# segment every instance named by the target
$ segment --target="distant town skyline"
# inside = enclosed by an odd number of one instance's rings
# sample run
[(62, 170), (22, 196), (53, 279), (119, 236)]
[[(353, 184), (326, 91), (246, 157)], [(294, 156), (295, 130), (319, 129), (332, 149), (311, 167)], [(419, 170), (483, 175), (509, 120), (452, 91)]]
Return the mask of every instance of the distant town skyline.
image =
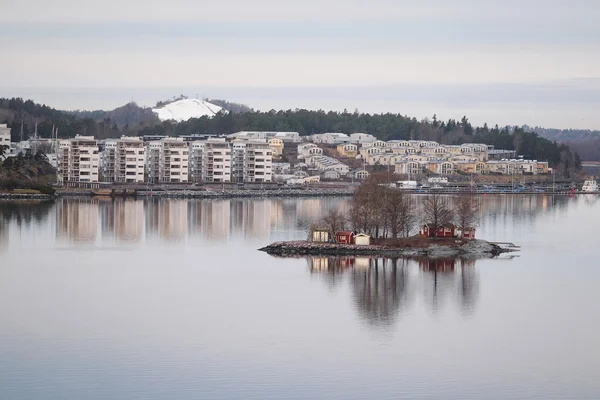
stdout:
[(141, 105), (152, 106), (159, 100), (181, 94), (217, 98), (244, 103), (259, 110), (297, 108), (402, 113), (419, 119), (437, 114), (442, 119), (467, 117), (475, 124), (532, 125), (560, 128), (600, 129), (600, 115), (596, 112), (600, 103), (600, 23), (600, 3), (592, 0), (457, 1), (450, 3), (437, 0), (414, 2), (381, 0), (336, 2), (330, 0), (294, 2), (263, 0), (252, 2), (233, 0), (224, 4), (203, 1), (109, 0), (92, 4), (70, 0), (20, 2), (4, 0), (0, 42), (5, 55), (0, 66), (0, 95), (19, 96), (64, 109), (110, 109), (134, 100)]

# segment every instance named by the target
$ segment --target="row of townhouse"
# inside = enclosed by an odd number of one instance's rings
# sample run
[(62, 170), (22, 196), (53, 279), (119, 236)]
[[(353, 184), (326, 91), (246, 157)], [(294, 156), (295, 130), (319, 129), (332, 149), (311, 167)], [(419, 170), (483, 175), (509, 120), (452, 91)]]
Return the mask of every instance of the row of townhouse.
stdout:
[(340, 162), (340, 161), (334, 158), (326, 156), (318, 155), (314, 155), (306, 158), (306, 163), (309, 168), (315, 169), (319, 171), (333, 171), (337, 172), (340, 176), (344, 176), (348, 174), (350, 170), (349, 166)]
[(224, 138), (212, 138), (188, 141), (183, 138), (162, 138), (145, 142), (142, 138), (128, 137), (108, 140), (100, 144), (93, 136), (77, 136), (72, 139), (59, 141), (57, 179), (59, 184), (67, 185), (83, 183), (137, 183), (146, 182), (158, 184), (163, 183), (192, 183), (267, 182), (272, 182), (272, 161), (273, 153), (269, 143), (264, 140), (238, 140), (228, 141)]
[(504, 175), (525, 174), (537, 175), (538, 174), (547, 174), (549, 171), (548, 162), (518, 159), (504, 160), (482, 161), (476, 158), (457, 157), (453, 159), (445, 159), (425, 158), (418, 156), (404, 156), (400, 158), (392, 158), (389, 165), (394, 165), (395, 173), (413, 175), (425, 172), (429, 172), (442, 175), (449, 175), (459, 171), (468, 174), (500, 174)]
[[(441, 145), (436, 142), (424, 141), (393, 141), (389, 142), (378, 141), (362, 146), (358, 151), (357, 157), (364, 159), (367, 165), (375, 165), (380, 163), (381, 156), (390, 154), (411, 156), (418, 155), (431, 159), (450, 159), (460, 156), (465, 156), (478, 159), (483, 162), (488, 159), (488, 146), (484, 144), (477, 144), (469, 143), (461, 145)], [(338, 147), (338, 153), (347, 154), (352, 154), (351, 148), (350, 151)]]
[(323, 133), (321, 134), (316, 134), (309, 136), (309, 141), (319, 144), (337, 145), (342, 144), (367, 144), (375, 142), (377, 139), (373, 135), (365, 133), (354, 133), (349, 135), (342, 133)]

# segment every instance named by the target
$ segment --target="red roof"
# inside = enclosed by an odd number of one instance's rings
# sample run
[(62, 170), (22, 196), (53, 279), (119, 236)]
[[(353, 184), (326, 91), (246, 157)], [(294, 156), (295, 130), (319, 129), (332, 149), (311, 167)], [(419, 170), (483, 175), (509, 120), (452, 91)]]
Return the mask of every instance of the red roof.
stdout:
[(336, 237), (338, 235), (350, 236), (353, 235), (353, 232), (351, 231), (340, 231), (336, 233)]

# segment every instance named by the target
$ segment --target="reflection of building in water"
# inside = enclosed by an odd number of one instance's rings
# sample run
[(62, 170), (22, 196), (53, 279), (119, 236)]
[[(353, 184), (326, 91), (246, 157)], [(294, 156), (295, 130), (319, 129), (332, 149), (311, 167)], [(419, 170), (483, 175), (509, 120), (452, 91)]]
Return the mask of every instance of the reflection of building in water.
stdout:
[(271, 227), (280, 227), (284, 225), (284, 211), (283, 204), (281, 199), (271, 199), (270, 202), (271, 206), (270, 213), (270, 223)]
[(114, 236), (118, 241), (129, 242), (138, 242), (142, 239), (144, 227), (144, 202), (132, 200), (123, 200), (101, 199), (99, 202), (100, 215), (102, 231), (102, 236), (107, 237)]
[(419, 260), (419, 264), (422, 270), (427, 271), (435, 270), (445, 272), (454, 271), (457, 260), (453, 258), (449, 258), (433, 259), (424, 258)]
[(230, 229), (231, 213), (231, 200), (216, 200), (212, 201), (190, 201), (189, 206), (189, 221), (191, 234), (199, 234), (208, 239), (223, 240), (228, 238)]
[(95, 242), (98, 230), (99, 210), (97, 201), (93, 200), (75, 200), (59, 199), (56, 204), (56, 215), (57, 221), (56, 226), (58, 238), (66, 238), (73, 242), (86, 243), (91, 243)]
[(116, 201), (114, 204), (115, 229), (117, 241), (134, 242), (138, 242), (142, 239), (144, 227), (144, 203), (140, 201)]
[(9, 228), (9, 224), (7, 220), (4, 216), (0, 214), (0, 252), (4, 251), (8, 248), (9, 242), (9, 235), (8, 230)]
[(349, 201), (342, 201), (338, 198), (333, 198), (325, 197), (323, 198), (310, 198), (304, 199), (297, 204), (297, 222), (298, 226), (307, 227), (320, 221), (323, 216), (327, 215), (328, 211), (334, 208), (338, 209), (341, 213), (347, 213), (349, 206)]
[(257, 200), (237, 199), (231, 201), (231, 224), (234, 232), (253, 238), (260, 238), (268, 235), (271, 228), (271, 200)]
[(339, 270), (353, 267), (356, 259), (353, 257), (308, 257), (307, 260), (309, 267), (312, 271), (324, 271), (336, 269)]
[(187, 200), (169, 199), (164, 199), (159, 203), (158, 210), (158, 226), (159, 234), (162, 239), (169, 240), (180, 241), (185, 239), (187, 231)]
[(99, 198), (98, 202), (99, 206), (99, 210), (101, 227), (101, 233), (103, 237), (110, 237), (114, 236), (115, 232), (115, 219), (114, 215), (115, 209), (113, 205), (113, 200), (109, 198)]

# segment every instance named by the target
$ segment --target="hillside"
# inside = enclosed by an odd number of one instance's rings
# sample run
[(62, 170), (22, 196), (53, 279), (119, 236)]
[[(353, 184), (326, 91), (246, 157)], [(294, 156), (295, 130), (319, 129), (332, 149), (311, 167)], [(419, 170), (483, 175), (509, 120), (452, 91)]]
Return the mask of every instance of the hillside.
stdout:
[[(525, 158), (549, 161), (551, 166), (558, 166), (567, 171), (578, 168), (581, 162), (579, 155), (572, 152), (568, 146), (541, 137), (537, 134), (518, 127), (490, 128), (485, 124), (480, 127), (473, 126), (466, 116), (459, 120), (439, 121), (435, 115), (430, 119), (419, 120), (399, 114), (372, 114), (316, 111), (306, 110), (230, 112), (224, 113), (213, 109), (205, 115), (182, 122), (168, 121), (159, 122), (156, 117), (145, 120), (147, 109), (141, 108), (133, 103), (110, 112), (87, 112), (67, 113), (20, 99), (0, 99), (0, 123), (8, 123), (12, 130), (13, 141), (19, 138), (22, 125), (25, 139), (33, 133), (34, 125), (37, 120), (39, 136), (49, 137), (54, 124), (58, 128), (60, 137), (72, 137), (76, 134), (93, 135), (100, 139), (130, 135), (154, 135), (158, 134), (174, 136), (204, 133), (215, 133), (226, 134), (244, 130), (287, 131), (296, 131), (303, 135), (328, 132), (368, 132), (383, 140), (404, 139), (432, 140), (445, 144), (459, 144), (469, 142), (478, 142), (493, 145), (497, 148), (514, 150)], [(167, 102), (157, 103), (159, 108), (182, 104), (191, 104), (204, 108), (206, 101), (190, 100), (183, 96)], [(114, 118), (130, 116), (130, 122), (122, 125), (110, 119), (111, 114)]]
[(535, 127), (523, 126), (523, 130), (534, 132), (547, 139), (568, 145), (572, 149), (580, 154), (582, 160), (587, 161), (600, 161), (600, 131), (594, 130), (552, 129), (540, 127)]

